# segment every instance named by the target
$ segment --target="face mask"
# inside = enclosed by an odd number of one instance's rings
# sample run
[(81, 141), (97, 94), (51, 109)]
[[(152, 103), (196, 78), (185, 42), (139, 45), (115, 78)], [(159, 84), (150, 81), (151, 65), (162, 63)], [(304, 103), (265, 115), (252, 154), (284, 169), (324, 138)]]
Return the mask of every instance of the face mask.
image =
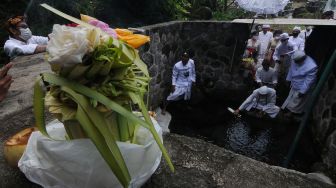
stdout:
[(29, 28), (25, 28), (24, 30), (24, 28), (20, 28), (19, 30), (21, 34), (19, 36), (20, 38), (26, 41), (27, 41), (32, 37), (32, 33), (30, 29)]

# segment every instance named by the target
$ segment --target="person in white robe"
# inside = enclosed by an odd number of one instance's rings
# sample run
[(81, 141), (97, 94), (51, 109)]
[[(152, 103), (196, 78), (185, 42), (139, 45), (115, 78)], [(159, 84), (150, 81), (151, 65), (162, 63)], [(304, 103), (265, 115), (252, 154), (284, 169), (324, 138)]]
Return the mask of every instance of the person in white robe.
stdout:
[(300, 37), (299, 38), (300, 31), (301, 33), (301, 28), (297, 26), (296, 26), (293, 28), (292, 35), (289, 39), (289, 42), (291, 42), (295, 45), (298, 50), (304, 51), (305, 45), (305, 40)]
[(37, 36), (33, 36), (26, 22), (25, 21), (25, 17), (21, 16), (16, 16), (9, 19), (6, 24), (6, 27), (9, 34), (9, 39), (5, 42), (4, 46), (4, 50), (7, 55), (12, 59), (20, 55), (28, 55), (43, 52), (45, 52), (48, 41), (48, 37)]
[(276, 91), (273, 89), (266, 86), (263, 86), (259, 88), (253, 91), (253, 92), (241, 105), (234, 113), (238, 115), (240, 111), (244, 110), (249, 111), (253, 109), (257, 109), (259, 111), (259, 115), (268, 114), (271, 118), (275, 118), (279, 112), (280, 108), (274, 104), (276, 104)]
[(190, 59), (188, 54), (184, 53), (181, 60), (174, 65), (172, 76), (172, 85), (171, 92), (167, 98), (167, 100), (162, 111), (162, 114), (164, 114), (167, 106), (171, 101), (185, 100), (189, 100), (191, 97), (191, 92), (192, 86), (196, 81), (196, 77), (194, 61)]
[(288, 33), (282, 33), (280, 36), (280, 41), (281, 43), (277, 46), (273, 55), (273, 59), (275, 62), (274, 70), (279, 74), (279, 72), (286, 72), (287, 75), (288, 66), (289, 67), (290, 66), (292, 59), (292, 54), (297, 50), (297, 46), (293, 44), (293, 43), (289, 41), (289, 37)]
[(310, 36), (313, 31), (313, 27), (311, 26), (305, 26), (305, 29), (300, 32), (299, 37), (303, 39), (304, 41)]
[(249, 39), (248, 39), (245, 52), (244, 57), (251, 57), (253, 53), (258, 53), (258, 52), (260, 48), (260, 43), (258, 39), (258, 32), (252, 32), (252, 37)]
[(267, 86), (271, 88), (275, 88), (277, 84), (277, 75), (273, 68), (270, 67), (270, 61), (266, 59), (264, 59), (264, 61), (262, 63), (262, 67), (258, 68), (256, 72), (256, 81), (259, 86)]
[(315, 62), (312, 58), (308, 56), (302, 51), (296, 51), (293, 55), (294, 62), (292, 62), (290, 69), (287, 76), (287, 81), (291, 82), (291, 88), (288, 96), (281, 108), (284, 109), (288, 109), (290, 112), (299, 114), (304, 112), (304, 108), (312, 89), (311, 89), (316, 80), (316, 76), (318, 68)]
[(260, 43), (259, 53), (259, 57), (260, 59), (264, 59), (267, 54), (268, 46), (271, 41), (273, 37), (273, 33), (269, 31), (270, 29), (270, 25), (263, 25), (262, 27), (262, 31), (260, 32), (259, 33), (258, 39)]

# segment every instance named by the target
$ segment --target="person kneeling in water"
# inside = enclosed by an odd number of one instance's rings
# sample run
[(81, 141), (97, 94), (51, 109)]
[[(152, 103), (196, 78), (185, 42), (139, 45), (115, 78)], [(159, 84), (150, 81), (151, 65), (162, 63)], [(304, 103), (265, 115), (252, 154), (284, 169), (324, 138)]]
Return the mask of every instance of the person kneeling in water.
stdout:
[(257, 109), (259, 111), (258, 116), (260, 117), (264, 115), (264, 114), (268, 114), (271, 118), (275, 118), (279, 112), (280, 108), (274, 104), (276, 104), (276, 91), (273, 89), (266, 86), (263, 86), (259, 88), (253, 91), (253, 92), (234, 113), (238, 115), (240, 111), (244, 110), (249, 111), (253, 109)]

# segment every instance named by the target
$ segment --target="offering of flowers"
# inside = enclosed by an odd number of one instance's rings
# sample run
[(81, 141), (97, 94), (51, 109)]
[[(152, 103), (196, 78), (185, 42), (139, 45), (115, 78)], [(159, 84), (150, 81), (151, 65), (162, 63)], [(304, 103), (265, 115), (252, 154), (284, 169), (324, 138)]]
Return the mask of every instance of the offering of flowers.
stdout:
[[(91, 19), (91, 24), (82, 21), (67, 15), (43, 3), (44, 7), (79, 25), (75, 27), (55, 24), (47, 47), (47, 58), (53, 73), (43, 73), (34, 85), (34, 113), (37, 126), (42, 134), (49, 137), (44, 121), (44, 105), (48, 107), (49, 112), (55, 115), (59, 121), (63, 122), (68, 139), (89, 138), (93, 143), (122, 185), (127, 188), (131, 179), (126, 165), (116, 142), (118, 141), (131, 143), (135, 142), (134, 136), (140, 125), (149, 130), (162, 152), (164, 157), (173, 172), (174, 168), (158, 134), (154, 127), (144, 101), (144, 96), (148, 89), (150, 77), (146, 66), (140, 58), (137, 50), (123, 41), (115, 38), (115, 33), (107, 28), (107, 26)], [(46, 94), (41, 84), (42, 80), (46, 87)], [(100, 23), (106, 30), (99, 28)]]

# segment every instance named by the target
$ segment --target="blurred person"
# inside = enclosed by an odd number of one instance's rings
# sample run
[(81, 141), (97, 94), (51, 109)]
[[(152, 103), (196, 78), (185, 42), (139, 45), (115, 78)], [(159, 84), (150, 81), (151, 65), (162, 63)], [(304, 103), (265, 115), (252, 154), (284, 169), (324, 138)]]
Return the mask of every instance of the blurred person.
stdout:
[(249, 39), (248, 39), (246, 48), (245, 55), (243, 56), (247, 57), (251, 57), (253, 53), (255, 53), (259, 51), (260, 49), (260, 43), (258, 39), (258, 32), (252, 32), (252, 37)]
[(44, 52), (46, 51), (46, 47), (48, 42), (48, 38), (47, 37), (37, 36), (32, 35), (32, 33), (27, 24), (24, 16), (15, 16), (11, 18), (6, 22), (6, 28), (9, 34), (9, 39), (5, 42), (4, 49), (5, 53), (12, 59), (20, 55), (27, 55)]
[(259, 88), (253, 91), (253, 92), (241, 105), (234, 113), (237, 115), (243, 110), (249, 111), (254, 110), (252, 109), (257, 110), (257, 116), (260, 117), (265, 116), (263, 115), (268, 114), (271, 118), (275, 118), (279, 112), (280, 108), (274, 104), (276, 104), (276, 91), (273, 89), (266, 86), (263, 86)]
[(292, 35), (289, 39), (289, 41), (293, 43), (295, 46), (296, 44), (297, 49), (301, 51), (304, 51), (305, 45), (305, 40), (304, 40), (300, 37), (299, 36), (300, 32), (301, 34), (301, 28), (297, 26), (296, 26), (293, 28)]
[(274, 70), (277, 72), (281, 72), (281, 68), (282, 66), (284, 70), (287, 74), (287, 69), (290, 65), (292, 60), (292, 54), (297, 50), (297, 46), (293, 44), (293, 43), (289, 41), (289, 37), (288, 33), (282, 33), (280, 36), (280, 44), (277, 46), (273, 55), (273, 59), (275, 62)]
[(267, 54), (267, 49), (269, 44), (273, 37), (273, 33), (271, 32), (270, 31), (270, 25), (264, 25), (262, 26), (262, 30), (263, 31), (259, 32), (259, 38), (260, 46), (259, 57), (260, 59), (264, 59), (266, 54)]
[(266, 59), (264, 59), (262, 63), (262, 67), (258, 68), (256, 72), (256, 81), (260, 88), (262, 86), (267, 86), (271, 88), (275, 88), (277, 84), (277, 75), (273, 68), (270, 67), (270, 61)]
[(182, 56), (180, 61), (175, 64), (173, 69), (172, 78), (172, 83), (171, 92), (167, 98), (165, 103), (164, 104), (162, 112), (163, 116), (165, 114), (167, 105), (172, 101), (176, 101), (183, 100), (187, 101), (190, 100), (191, 96), (191, 90), (192, 86), (196, 81), (196, 77), (194, 61), (190, 59), (188, 53), (184, 52)]
[[(272, 40), (270, 42), (267, 49), (268, 51), (268, 57), (267, 57), (270, 61), (271, 59), (271, 65), (273, 61), (272, 62), (272, 57), (275, 51), (275, 49), (280, 43), (280, 36), (282, 33), (282, 31), (281, 30), (278, 30), (274, 31)], [(274, 68), (274, 65), (273, 66)]]
[(301, 31), (299, 35), (299, 37), (303, 39), (304, 41), (310, 36), (313, 31), (313, 27), (312, 26), (308, 26), (306, 25), (304, 30)]
[(316, 76), (317, 74), (318, 68), (315, 61), (310, 57), (306, 55), (303, 51), (296, 51), (293, 55), (293, 61), (289, 70), (286, 80), (290, 82), (291, 89), (288, 96), (286, 100), (283, 104), (281, 108), (284, 109), (288, 109), (290, 112), (299, 114), (304, 112), (304, 108), (307, 101), (309, 97), (308, 97), (312, 87), (316, 80)]

